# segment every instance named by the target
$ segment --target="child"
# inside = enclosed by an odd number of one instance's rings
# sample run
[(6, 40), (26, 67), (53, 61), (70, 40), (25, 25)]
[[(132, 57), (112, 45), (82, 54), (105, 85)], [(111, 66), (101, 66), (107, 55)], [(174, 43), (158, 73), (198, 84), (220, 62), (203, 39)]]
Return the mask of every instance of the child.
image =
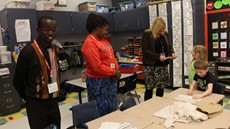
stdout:
[(194, 47), (192, 52), (193, 60), (192, 59), (191, 63), (189, 67), (189, 77), (188, 75), (189, 80), (189, 84), (190, 86), (192, 82), (195, 74), (196, 72), (195, 68), (194, 67), (194, 62), (197, 60), (202, 60), (207, 61), (207, 48), (206, 50), (205, 46), (201, 45), (197, 45), (195, 46)]
[[(208, 62), (203, 60), (198, 60), (194, 63), (194, 67), (196, 71), (196, 73), (193, 80), (191, 85), (190, 86), (189, 91), (189, 95), (193, 95), (194, 99), (199, 99), (204, 97), (207, 96), (213, 92), (216, 86), (216, 81), (213, 74), (212, 73), (208, 71)], [(193, 93), (194, 88), (204, 92), (200, 94), (195, 94), (194, 96)]]

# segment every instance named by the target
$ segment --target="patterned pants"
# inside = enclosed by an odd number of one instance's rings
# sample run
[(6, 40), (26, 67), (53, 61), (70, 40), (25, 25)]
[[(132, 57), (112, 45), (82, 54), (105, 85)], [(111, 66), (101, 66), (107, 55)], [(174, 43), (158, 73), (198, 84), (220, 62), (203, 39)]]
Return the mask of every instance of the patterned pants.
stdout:
[(86, 82), (88, 95), (88, 101), (91, 101), (96, 100), (100, 115), (102, 116), (112, 112), (116, 110), (117, 96), (117, 81), (112, 79), (113, 78), (92, 78), (87, 76), (86, 78)]
[(164, 89), (163, 88), (170, 85), (169, 78), (168, 65), (164, 66), (144, 66), (145, 83), (146, 89), (150, 90), (155, 88), (155, 87)]

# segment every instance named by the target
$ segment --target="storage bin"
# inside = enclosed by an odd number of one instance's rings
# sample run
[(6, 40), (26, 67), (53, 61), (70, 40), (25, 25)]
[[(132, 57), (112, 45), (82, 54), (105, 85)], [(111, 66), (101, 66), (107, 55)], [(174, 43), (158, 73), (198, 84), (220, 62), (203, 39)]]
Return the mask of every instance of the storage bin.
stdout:
[(2, 64), (6, 64), (11, 63), (11, 52), (9, 51), (2, 51), (4, 52), (0, 52), (0, 63)]
[(119, 12), (119, 8), (117, 7), (110, 7), (109, 9), (109, 13), (112, 13)]
[(131, 10), (135, 8), (135, 6), (134, 1), (125, 1), (127, 2), (123, 2), (119, 3), (120, 10), (122, 11)]
[(150, 0), (134, 0), (135, 6), (137, 8), (145, 6), (149, 3), (147, 2), (150, 2)]
[(0, 46), (0, 52), (4, 52), (7, 51), (7, 46)]
[(83, 11), (96, 12), (96, 2), (85, 2), (83, 3), (82, 3), (78, 5), (79, 11)]
[(54, 10), (54, 3), (51, 1), (40, 1), (36, 3), (36, 10)]
[(119, 69), (121, 73), (133, 73), (138, 71), (139, 67), (140, 66), (135, 64), (135, 66), (133, 67), (120, 67)]
[(8, 2), (5, 6), (7, 8), (29, 8), (30, 4), (31, 1), (29, 0), (12, 0)]
[(97, 4), (96, 7), (96, 12), (103, 13), (109, 13), (109, 7), (111, 7), (107, 5), (103, 5)]

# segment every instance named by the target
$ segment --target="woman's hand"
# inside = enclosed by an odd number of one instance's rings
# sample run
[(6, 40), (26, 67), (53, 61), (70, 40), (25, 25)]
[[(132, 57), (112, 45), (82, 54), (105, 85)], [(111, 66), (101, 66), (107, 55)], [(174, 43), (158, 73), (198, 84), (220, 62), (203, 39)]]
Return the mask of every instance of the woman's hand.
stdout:
[(116, 75), (112, 78), (115, 80), (119, 80), (121, 76), (121, 72), (117, 69), (116, 70)]
[(172, 54), (172, 59), (175, 59), (177, 56), (176, 57), (175, 53)]

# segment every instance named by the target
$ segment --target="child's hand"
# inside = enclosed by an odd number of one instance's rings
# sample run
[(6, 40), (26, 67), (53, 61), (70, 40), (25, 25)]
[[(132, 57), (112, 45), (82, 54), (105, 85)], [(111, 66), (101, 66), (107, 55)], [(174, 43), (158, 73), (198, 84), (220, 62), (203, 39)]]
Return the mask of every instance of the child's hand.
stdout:
[(193, 91), (191, 90), (189, 90), (188, 95), (192, 95), (193, 93)]
[(201, 94), (197, 94), (193, 96), (193, 99), (199, 99), (203, 98), (203, 95)]

